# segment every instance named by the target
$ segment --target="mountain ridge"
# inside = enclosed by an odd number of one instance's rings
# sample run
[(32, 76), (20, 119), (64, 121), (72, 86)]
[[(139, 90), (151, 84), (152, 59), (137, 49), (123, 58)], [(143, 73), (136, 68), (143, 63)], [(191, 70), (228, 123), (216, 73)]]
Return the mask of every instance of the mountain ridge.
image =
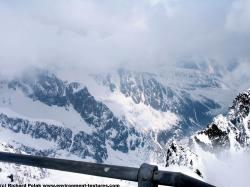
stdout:
[[(186, 144), (179, 145), (174, 142), (169, 144), (170, 148), (168, 148), (167, 166), (172, 165), (186, 166), (194, 171), (198, 170), (192, 166), (195, 161), (198, 169), (204, 173), (206, 172), (201, 164), (205, 161), (203, 157), (202, 152), (210, 153), (219, 159), (224, 158), (225, 157), (221, 155), (229, 155), (245, 153), (249, 154), (250, 136), (250, 89), (248, 91), (238, 94), (234, 100), (232, 105), (229, 110), (226, 116), (220, 115), (214, 118), (213, 122), (208, 125), (204, 130), (199, 131), (195, 133), (190, 138), (188, 143)], [(196, 160), (190, 156), (189, 146), (196, 156)], [(189, 154), (186, 159), (187, 160), (192, 160), (192, 164), (189, 162), (183, 162), (182, 157)], [(186, 151), (182, 151), (182, 154), (176, 151), (177, 147), (182, 150), (186, 149)], [(175, 149), (171, 149), (171, 145), (174, 145)], [(200, 164), (198, 161), (203, 159)]]
[[(0, 123), (1, 132), (8, 134), (3, 137), (2, 141), (6, 140), (19, 151), (23, 151), (29, 154), (37, 155), (79, 159), (96, 162), (124, 165), (128, 162), (132, 166), (149, 161), (163, 166), (170, 165), (166, 160), (168, 153), (166, 145), (171, 138), (181, 139), (187, 137), (198, 129), (202, 129), (203, 125), (215, 116), (210, 110), (218, 110), (222, 105), (204, 95), (197, 94), (193, 96), (189, 89), (168, 87), (156, 74), (137, 72), (121, 69), (114, 74), (91, 75), (85, 82), (77, 81), (65, 81), (50, 71), (39, 70), (8, 80), (1, 81)], [(177, 158), (183, 158), (182, 153), (185, 158), (182, 163), (192, 163), (190, 169), (194, 170), (199, 176), (203, 174), (195, 164), (197, 156), (192, 151), (185, 148), (180, 148), (180, 153), (175, 154)], [(30, 140), (33, 144), (21, 140), (20, 138)], [(89, 78), (95, 84), (89, 85)], [(7, 112), (3, 107), (11, 109)], [(205, 121), (198, 121), (204, 117)], [(199, 85), (196, 90), (202, 89)], [(171, 155), (167, 158), (171, 161)], [(10, 110), (15, 111), (13, 115)], [(193, 159), (189, 159), (190, 154)], [(172, 159), (173, 164), (176, 159)]]

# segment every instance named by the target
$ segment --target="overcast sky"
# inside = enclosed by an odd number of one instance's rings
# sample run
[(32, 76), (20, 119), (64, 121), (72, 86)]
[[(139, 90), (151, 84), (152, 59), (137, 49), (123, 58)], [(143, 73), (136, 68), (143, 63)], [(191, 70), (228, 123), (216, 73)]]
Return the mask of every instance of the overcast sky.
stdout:
[(129, 64), (130, 66), (141, 67), (172, 64), (177, 62), (181, 59), (189, 58), (194, 56), (215, 59), (216, 63), (225, 64), (234, 61), (244, 62), (244, 66), (250, 67), (248, 62), (250, 51), (250, 0), (244, 0), (70, 0), (44, 0), (38, 1), (0, 0), (0, 57), (1, 69), (20, 69), (28, 65), (37, 65), (52, 64), (58, 66), (79, 66), (92, 69), (116, 67)]

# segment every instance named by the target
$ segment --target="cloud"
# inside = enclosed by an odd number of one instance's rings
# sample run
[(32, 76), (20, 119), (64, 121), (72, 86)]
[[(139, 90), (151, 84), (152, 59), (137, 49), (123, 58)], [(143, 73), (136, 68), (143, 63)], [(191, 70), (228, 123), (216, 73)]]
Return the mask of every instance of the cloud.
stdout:
[[(135, 1), (109, 0), (105, 1), (95, 0), (79, 0), (71, 1), (65, 0), (45, 1), (33, 1), (29, 0), (24, 2), (14, 1), (0, 1), (0, 20), (1, 24), (0, 35), (0, 62), (2, 67), (9, 71), (14, 69), (18, 70), (30, 65), (39, 66), (81, 67), (83, 69), (108, 69), (120, 66), (129, 66), (137, 68), (148, 67), (159, 65), (167, 65), (175, 63), (180, 59), (198, 56), (216, 59), (218, 63), (226, 63), (230, 60), (249, 57), (250, 38), (247, 32), (248, 17), (247, 10), (241, 15), (237, 14), (238, 7), (245, 5), (247, 1), (241, 0), (242, 4), (237, 5), (233, 0), (214, 0), (206, 1), (192, 0), (188, 1), (182, 0), (151, 0)], [(245, 34), (235, 33), (234, 29), (239, 16), (243, 27)]]
[(234, 3), (232, 5), (231, 9), (228, 14), (227, 17), (226, 24), (227, 28), (233, 31), (238, 32), (245, 35), (245, 34), (249, 35), (250, 33), (250, 1), (246, 0), (237, 0), (239, 1), (234, 1)]
[(250, 162), (249, 153), (233, 153), (219, 156), (221, 158), (217, 158), (213, 155), (208, 154), (210, 153), (203, 153), (204, 166), (206, 171), (205, 174), (206, 180), (210, 183), (220, 187), (231, 187), (244, 186), (248, 186), (249, 184), (249, 179), (250, 175), (249, 170), (249, 166)]
[(250, 68), (249, 59), (240, 59), (237, 64), (236, 63), (233, 69), (233, 70), (228, 73), (224, 75), (224, 81), (228, 83), (230, 83), (232, 88), (236, 88), (237, 91), (236, 94), (240, 92), (244, 92), (250, 88), (249, 82), (250, 78), (249, 69)]

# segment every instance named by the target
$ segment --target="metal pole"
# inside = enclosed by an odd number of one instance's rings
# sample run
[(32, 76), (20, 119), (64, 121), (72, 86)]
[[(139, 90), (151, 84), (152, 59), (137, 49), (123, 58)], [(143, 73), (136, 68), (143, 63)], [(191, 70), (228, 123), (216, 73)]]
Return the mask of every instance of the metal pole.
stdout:
[(214, 187), (214, 186), (188, 176), (181, 173), (164, 171), (158, 171), (157, 166), (150, 165), (146, 164), (142, 164), (140, 168), (127, 167), (103, 164), (99, 164), (86, 162), (69, 160), (52, 158), (11, 153), (0, 152), (0, 161), (31, 166), (50, 169), (72, 172), (103, 177), (125, 180), (131, 181), (138, 182), (138, 187), (157, 187), (158, 184), (163, 185), (179, 187)]
[(139, 169), (137, 168), (118, 166), (85, 162), (69, 160), (44, 157), (28, 155), (8, 153), (4, 152), (0, 152), (0, 161), (26, 165), (31, 166), (50, 169), (72, 172), (84, 174), (97, 176), (104, 177), (119, 179), (138, 182), (137, 177), (137, 176)]

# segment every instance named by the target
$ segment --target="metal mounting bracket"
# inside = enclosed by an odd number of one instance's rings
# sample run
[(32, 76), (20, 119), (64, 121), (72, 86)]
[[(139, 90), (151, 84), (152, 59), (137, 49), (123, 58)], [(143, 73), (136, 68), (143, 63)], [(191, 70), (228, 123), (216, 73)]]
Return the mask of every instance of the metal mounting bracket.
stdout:
[(159, 185), (153, 181), (154, 172), (157, 171), (158, 171), (158, 167), (153, 165), (150, 165), (145, 163), (141, 165), (139, 169), (138, 176), (138, 187), (156, 187)]

